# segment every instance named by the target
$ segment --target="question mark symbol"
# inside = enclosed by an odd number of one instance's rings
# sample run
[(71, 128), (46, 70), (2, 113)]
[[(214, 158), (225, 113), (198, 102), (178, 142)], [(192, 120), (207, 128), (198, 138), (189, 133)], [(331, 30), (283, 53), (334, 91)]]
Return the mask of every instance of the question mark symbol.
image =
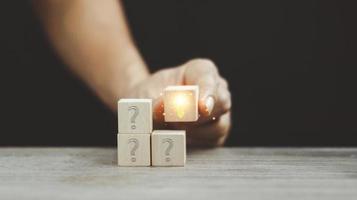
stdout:
[(138, 139), (134, 138), (130, 138), (128, 141), (128, 144), (133, 143), (134, 143), (134, 145), (130, 152), (131, 157), (132, 156), (131, 160), (132, 162), (136, 162), (135, 153), (139, 146), (139, 142)]
[(168, 156), (170, 156), (170, 152), (172, 149), (174, 145), (172, 144), (174, 143), (172, 139), (168, 138), (166, 138), (162, 140), (163, 145), (164, 143), (168, 143), (168, 146), (165, 151), (165, 155), (168, 157), (165, 158), (166, 162), (172, 161), (170, 160), (172, 159)]
[(132, 109), (134, 111), (132, 117), (131, 115), (130, 122), (132, 123), (131, 128), (132, 129), (136, 129), (135, 121), (139, 113), (139, 108), (138, 110), (137, 106), (130, 106), (128, 109), (129, 113)]

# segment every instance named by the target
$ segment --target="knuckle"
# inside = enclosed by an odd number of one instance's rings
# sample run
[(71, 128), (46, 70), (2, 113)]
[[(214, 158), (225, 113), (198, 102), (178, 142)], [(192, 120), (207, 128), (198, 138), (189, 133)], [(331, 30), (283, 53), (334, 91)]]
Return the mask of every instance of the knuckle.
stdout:
[(192, 67), (194, 67), (198, 68), (204, 72), (210, 72), (212, 71), (217, 72), (217, 68), (215, 64), (212, 60), (205, 58), (196, 58), (198, 59), (194, 59), (189, 62)]
[(225, 102), (223, 106), (223, 108), (225, 111), (226, 112), (230, 111), (232, 106), (231, 94), (229, 93), (227, 93), (227, 94), (224, 101)]
[(226, 121), (225, 121), (221, 119), (217, 125), (217, 140), (218, 140), (227, 136), (229, 132), (230, 128), (229, 122), (228, 124)]
[(195, 59), (201, 64), (206, 66), (215, 67), (215, 63), (211, 60), (207, 58), (197, 58), (199, 59)]
[(225, 78), (221, 78), (221, 83), (223, 87), (228, 88), (229, 84), (227, 80)]
[(223, 113), (228, 113), (226, 112), (230, 111), (232, 104), (231, 95), (229, 91), (225, 91), (227, 92), (221, 92), (219, 96), (220, 97), (219, 100), (221, 107)]

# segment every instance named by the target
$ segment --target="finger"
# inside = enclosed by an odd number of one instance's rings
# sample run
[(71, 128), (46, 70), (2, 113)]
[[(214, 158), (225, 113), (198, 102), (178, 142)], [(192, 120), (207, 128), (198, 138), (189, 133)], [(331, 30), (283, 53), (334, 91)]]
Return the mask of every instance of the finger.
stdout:
[(227, 80), (221, 77), (220, 79), (220, 83), (222, 86), (223, 87), (227, 89), (229, 88)]
[(197, 140), (203, 140), (203, 141), (207, 140), (211, 141), (215, 140), (219, 140), (220, 138), (225, 137), (228, 135), (230, 128), (230, 123), (231, 125), (230, 118), (230, 113), (227, 113), (223, 115), (218, 119), (214, 121), (214, 122), (199, 126), (193, 127), (188, 127), (187, 130), (187, 137), (190, 138)]
[(230, 111), (232, 102), (231, 101), (231, 95), (228, 88), (224, 82), (224, 79), (220, 78), (220, 83), (217, 90), (217, 100), (214, 109), (211, 114), (211, 117), (216, 117), (216, 118)]
[(210, 115), (214, 107), (216, 99), (216, 93), (218, 85), (218, 73), (217, 68), (213, 62), (209, 60), (205, 59), (197, 59), (186, 63), (185, 78), (185, 84), (190, 85), (198, 85), (200, 89), (199, 94), (199, 110), (201, 115), (206, 116)]
[(201, 139), (188, 139), (186, 140), (187, 144), (187, 146), (191, 148), (194, 147), (199, 147), (201, 148), (206, 147), (211, 148), (221, 146), (223, 146), (225, 142), (226, 138), (227, 137), (223, 137), (217, 140), (211, 140), (205, 139), (207, 140)]
[(227, 85), (224, 81), (226, 80), (222, 79), (221, 77), (219, 82), (220, 82), (218, 87), (216, 97), (217, 95), (217, 100), (216, 102), (213, 110), (209, 116), (201, 116), (197, 122), (199, 124), (209, 123), (211, 121), (217, 119), (222, 115), (230, 111), (231, 107), (231, 95), (228, 89)]

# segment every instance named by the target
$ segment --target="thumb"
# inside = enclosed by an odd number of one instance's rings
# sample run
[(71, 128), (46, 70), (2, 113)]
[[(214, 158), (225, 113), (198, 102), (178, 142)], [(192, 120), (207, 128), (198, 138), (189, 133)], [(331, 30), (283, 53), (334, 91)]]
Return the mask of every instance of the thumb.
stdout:
[(205, 116), (209, 116), (212, 112), (215, 105), (216, 99), (216, 85), (213, 81), (206, 79), (208, 80), (203, 81), (198, 83), (200, 89), (199, 94), (199, 110), (201, 115)]
[(217, 69), (215, 65), (212, 61), (205, 59), (197, 59), (186, 63), (185, 78), (185, 84), (190, 85), (199, 85), (199, 110), (201, 115), (205, 116), (209, 116), (213, 110), (216, 100), (216, 96), (218, 84), (218, 73)]

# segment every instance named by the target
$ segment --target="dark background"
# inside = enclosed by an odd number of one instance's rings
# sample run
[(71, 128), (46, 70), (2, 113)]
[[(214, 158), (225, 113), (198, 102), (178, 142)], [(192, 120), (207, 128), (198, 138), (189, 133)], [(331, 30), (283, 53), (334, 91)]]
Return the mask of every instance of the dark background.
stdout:
[[(351, 1), (315, 1), (311, 0), (289, 1), (282, 0), (228, 1), (208, 0), (184, 1), (156, 0), (150, 1), (128, 0), (125, 5), (129, 21), (138, 46), (142, 54), (153, 72), (161, 68), (174, 66), (196, 57), (204, 57), (212, 59), (218, 66), (222, 76), (228, 79), (233, 96), (233, 128), (227, 145), (256, 146), (357, 146), (357, 97), (356, 93), (357, 83), (356, 77), (357, 55), (357, 22), (356, 5)], [(0, 40), (1, 92), (0, 111), (1, 115), (0, 138), (0, 145), (115, 145), (117, 128), (116, 115), (105, 108), (85, 86), (67, 71), (48, 44), (39, 24), (32, 12), (30, 3), (26, 1), (9, 1), (0, 2), (0, 21), (1, 25)]]

